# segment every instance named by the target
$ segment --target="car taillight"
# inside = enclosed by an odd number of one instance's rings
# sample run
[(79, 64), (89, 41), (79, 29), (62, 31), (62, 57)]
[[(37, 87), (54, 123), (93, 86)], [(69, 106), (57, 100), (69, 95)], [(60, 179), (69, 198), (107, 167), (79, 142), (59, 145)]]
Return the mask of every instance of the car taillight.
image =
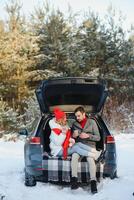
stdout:
[(109, 135), (108, 137), (107, 135), (106, 142), (107, 143), (115, 143), (115, 140), (113, 136)]
[(31, 137), (30, 140), (30, 144), (40, 144), (40, 137)]

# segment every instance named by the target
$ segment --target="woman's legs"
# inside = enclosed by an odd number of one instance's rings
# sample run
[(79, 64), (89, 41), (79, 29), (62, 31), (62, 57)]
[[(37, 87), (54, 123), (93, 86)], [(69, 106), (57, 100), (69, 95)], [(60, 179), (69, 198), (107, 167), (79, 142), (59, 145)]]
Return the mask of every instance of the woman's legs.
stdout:
[(94, 152), (95, 154), (96, 150), (96, 149), (87, 145), (80, 142), (74, 144), (77, 145), (81, 148), (86, 150), (90, 152)]
[[(68, 148), (68, 155), (73, 155), (71, 154), (76, 153), (80, 155), (81, 156), (91, 157), (95, 159), (96, 159), (97, 153), (96, 149), (93, 148), (79, 142), (79, 143), (74, 144), (73, 146)], [(63, 150), (61, 150), (57, 155), (58, 157), (62, 157), (63, 155)]]
[(88, 151), (90, 150), (86, 150), (82, 148), (78, 145), (74, 144), (76, 145), (74, 145), (70, 148), (68, 148), (68, 155), (72, 155), (73, 153), (77, 153), (82, 156), (86, 156), (87, 158), (87, 156), (94, 157), (95, 155), (95, 153), (93, 152)]

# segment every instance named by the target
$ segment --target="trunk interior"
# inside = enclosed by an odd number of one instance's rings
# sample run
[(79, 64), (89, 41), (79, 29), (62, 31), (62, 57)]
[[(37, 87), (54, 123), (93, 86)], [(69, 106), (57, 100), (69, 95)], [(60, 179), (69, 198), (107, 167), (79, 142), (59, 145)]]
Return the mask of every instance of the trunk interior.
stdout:
[[(42, 142), (43, 147), (43, 151), (46, 152), (50, 153), (50, 146), (49, 148), (50, 141), (49, 137), (51, 133), (51, 130), (49, 124), (50, 119), (52, 119), (52, 117), (47, 118), (44, 122), (43, 127), (42, 125), (42, 130), (40, 130), (41, 144)], [(99, 150), (104, 150), (104, 143), (105, 137), (103, 129), (100, 127), (99, 123), (96, 118), (94, 118), (95, 122), (96, 122), (99, 129), (100, 134), (101, 138), (101, 140), (96, 143), (96, 149)], [(67, 117), (68, 121), (68, 123), (71, 129), (72, 123), (73, 123), (75, 119), (74, 120), (74, 115), (73, 117), (70, 113)]]

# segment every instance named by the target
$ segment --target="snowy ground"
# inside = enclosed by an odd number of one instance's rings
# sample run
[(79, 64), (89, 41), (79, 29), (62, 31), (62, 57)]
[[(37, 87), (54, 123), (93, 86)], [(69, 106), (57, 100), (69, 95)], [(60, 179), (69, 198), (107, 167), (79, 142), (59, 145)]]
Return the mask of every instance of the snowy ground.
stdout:
[[(23, 149), (24, 144), (22, 141), (14, 142), (3, 142), (3, 140), (0, 140), (0, 199), (7, 200), (43, 200), (47, 199), (52, 200), (68, 200), (90, 200), (88, 199), (97, 200), (134, 200), (134, 196), (132, 194), (134, 191), (134, 134), (130, 134), (126, 135), (119, 135), (115, 137), (117, 145), (118, 163), (118, 171), (119, 179), (111, 180), (108, 178), (104, 180), (99, 187), (99, 192), (95, 195), (91, 195), (91, 193), (87, 190), (80, 188), (76, 191), (71, 191), (69, 187), (62, 188), (59, 186), (43, 183), (39, 183), (34, 187), (31, 188), (24, 186), (23, 181), (24, 183), (24, 175), (23, 168), (24, 170)], [(2, 198), (2, 195), (5, 195), (5, 197)]]

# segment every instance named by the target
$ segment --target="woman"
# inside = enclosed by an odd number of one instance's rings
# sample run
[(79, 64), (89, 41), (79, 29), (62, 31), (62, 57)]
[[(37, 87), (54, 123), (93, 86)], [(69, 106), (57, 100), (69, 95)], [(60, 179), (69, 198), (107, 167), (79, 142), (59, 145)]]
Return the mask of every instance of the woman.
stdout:
[(95, 152), (89, 147), (88, 146), (81, 143), (80, 142), (75, 144), (75, 141), (72, 137), (71, 139), (71, 134), (70, 129), (67, 123), (67, 120), (65, 112), (64, 112), (59, 108), (58, 107), (54, 109), (54, 118), (50, 120), (49, 124), (51, 129), (50, 140), (50, 144), (51, 154), (54, 156), (64, 157), (65, 160), (67, 157), (67, 155), (72, 155), (73, 153), (77, 153), (82, 156), (89, 156), (93, 157)]

